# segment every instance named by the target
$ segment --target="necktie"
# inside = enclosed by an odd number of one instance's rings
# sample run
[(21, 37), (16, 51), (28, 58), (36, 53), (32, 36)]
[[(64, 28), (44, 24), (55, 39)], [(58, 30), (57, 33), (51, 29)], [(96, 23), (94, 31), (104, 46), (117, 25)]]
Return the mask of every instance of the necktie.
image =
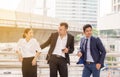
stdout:
[(88, 39), (86, 39), (85, 46), (85, 52), (87, 52), (87, 47)]
[(85, 46), (85, 54), (86, 52), (85, 57), (85, 61), (87, 58), (87, 47), (88, 39), (86, 39)]

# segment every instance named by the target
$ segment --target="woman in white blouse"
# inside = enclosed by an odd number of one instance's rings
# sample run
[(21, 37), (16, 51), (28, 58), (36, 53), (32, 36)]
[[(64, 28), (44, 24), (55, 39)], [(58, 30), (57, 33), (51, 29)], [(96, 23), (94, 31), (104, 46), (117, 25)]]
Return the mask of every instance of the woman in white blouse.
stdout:
[(17, 44), (17, 50), (16, 50), (18, 54), (19, 58), (19, 61), (23, 62), (22, 63), (22, 71), (23, 77), (37, 77), (37, 62), (36, 61), (39, 55), (40, 55), (41, 49), (39, 44), (35, 38), (33, 38), (33, 30), (29, 28), (28, 28), (24, 30), (23, 38), (20, 39)]

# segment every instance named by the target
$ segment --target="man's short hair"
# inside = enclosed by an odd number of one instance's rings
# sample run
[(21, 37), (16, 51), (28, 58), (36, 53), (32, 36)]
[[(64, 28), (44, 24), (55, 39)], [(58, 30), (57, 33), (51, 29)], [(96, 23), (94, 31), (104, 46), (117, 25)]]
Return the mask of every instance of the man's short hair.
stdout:
[(68, 24), (66, 22), (62, 22), (61, 21), (60, 26), (64, 26), (67, 30), (68, 28)]
[(83, 26), (83, 31), (85, 32), (86, 29), (90, 27), (92, 30), (92, 26), (89, 24), (87, 24)]

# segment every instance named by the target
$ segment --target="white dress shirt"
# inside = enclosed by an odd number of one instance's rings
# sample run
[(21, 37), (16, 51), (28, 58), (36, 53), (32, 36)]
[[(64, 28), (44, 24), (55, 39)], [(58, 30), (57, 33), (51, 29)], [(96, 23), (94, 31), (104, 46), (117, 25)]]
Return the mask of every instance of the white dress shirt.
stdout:
[(61, 56), (65, 57), (65, 55), (62, 51), (62, 49), (65, 49), (66, 47), (67, 40), (68, 36), (67, 35), (62, 38), (59, 36), (61, 35), (59, 35), (57, 40), (55, 48), (52, 54), (60, 55)]
[(23, 38), (18, 41), (16, 51), (20, 51), (22, 55), (23, 58), (30, 57), (34, 57), (36, 53), (36, 51), (39, 52), (41, 52), (41, 49), (39, 44), (36, 39), (33, 38), (31, 39), (27, 42), (26, 39)]

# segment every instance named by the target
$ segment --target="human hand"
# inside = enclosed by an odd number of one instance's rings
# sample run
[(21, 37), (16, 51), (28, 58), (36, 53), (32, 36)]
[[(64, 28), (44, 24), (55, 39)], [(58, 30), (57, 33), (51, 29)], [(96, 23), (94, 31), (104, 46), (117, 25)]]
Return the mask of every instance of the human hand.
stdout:
[(19, 61), (22, 62), (23, 60), (23, 58), (21, 57), (19, 57)]
[(96, 67), (98, 71), (101, 67), (101, 64), (99, 63), (98, 64), (97, 62)]
[(32, 66), (35, 66), (37, 63), (35, 57), (32, 61)]
[(78, 57), (81, 57), (82, 55), (81, 51), (80, 53), (79, 51), (77, 54)]
[(67, 48), (63, 49), (62, 50), (63, 53), (68, 53), (69, 49)]

